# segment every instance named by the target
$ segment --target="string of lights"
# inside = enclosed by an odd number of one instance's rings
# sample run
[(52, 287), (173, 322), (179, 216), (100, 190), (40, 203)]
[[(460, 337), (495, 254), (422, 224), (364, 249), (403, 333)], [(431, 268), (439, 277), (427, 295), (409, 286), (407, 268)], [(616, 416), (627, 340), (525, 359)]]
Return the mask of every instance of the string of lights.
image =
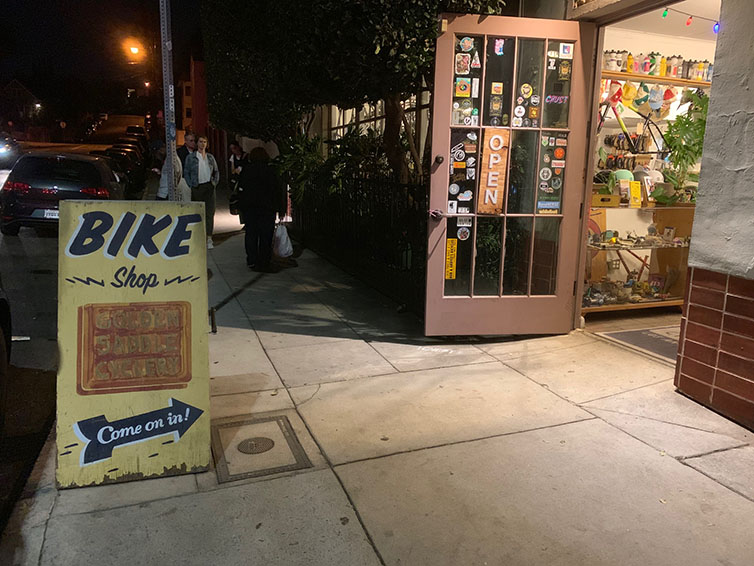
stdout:
[(706, 17), (694, 15), (674, 8), (665, 7), (662, 13), (662, 18), (667, 18), (669, 12), (674, 12), (688, 17), (685, 24), (687, 26), (691, 26), (695, 19), (697, 20), (701, 20), (713, 23), (713, 31), (716, 35), (718, 33), (720, 28), (720, 24), (718, 20), (711, 19)]

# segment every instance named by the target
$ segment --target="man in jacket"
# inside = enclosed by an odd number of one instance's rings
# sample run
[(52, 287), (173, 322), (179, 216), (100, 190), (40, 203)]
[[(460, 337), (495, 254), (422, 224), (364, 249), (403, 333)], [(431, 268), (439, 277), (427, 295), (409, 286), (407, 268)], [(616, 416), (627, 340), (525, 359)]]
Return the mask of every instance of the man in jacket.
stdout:
[(205, 216), (207, 240), (207, 249), (213, 249), (212, 235), (213, 231), (215, 207), (215, 188), (218, 184), (220, 175), (217, 163), (213, 155), (207, 152), (208, 142), (207, 137), (199, 136), (197, 144), (197, 150), (186, 157), (186, 164), (184, 170), (184, 177), (191, 190), (192, 201), (205, 202)]
[(192, 153), (196, 151), (197, 146), (196, 135), (190, 131), (186, 131), (184, 135), (184, 145), (177, 149), (177, 154), (180, 159), (182, 167), (185, 169), (185, 165), (187, 156)]

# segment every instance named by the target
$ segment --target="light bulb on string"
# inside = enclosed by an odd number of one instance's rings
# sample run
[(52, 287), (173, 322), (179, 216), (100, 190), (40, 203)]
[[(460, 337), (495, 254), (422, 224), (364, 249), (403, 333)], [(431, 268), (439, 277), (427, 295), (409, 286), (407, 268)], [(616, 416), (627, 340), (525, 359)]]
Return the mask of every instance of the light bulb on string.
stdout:
[(666, 7), (662, 13), (662, 18), (666, 18), (668, 15), (669, 11), (670, 10)]
[(686, 26), (690, 26), (691, 25), (693, 20), (693, 16), (689, 16), (687, 20), (686, 21)]
[(714, 26), (713, 27), (713, 31), (716, 35), (719, 32), (720, 26), (719, 22), (715, 22)]

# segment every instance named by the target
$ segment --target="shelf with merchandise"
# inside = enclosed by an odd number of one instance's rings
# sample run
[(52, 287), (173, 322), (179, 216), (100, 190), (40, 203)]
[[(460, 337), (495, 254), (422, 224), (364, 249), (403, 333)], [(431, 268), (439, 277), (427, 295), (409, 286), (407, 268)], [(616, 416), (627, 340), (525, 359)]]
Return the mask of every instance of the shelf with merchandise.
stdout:
[(692, 88), (710, 88), (711, 82), (706, 81), (685, 79), (674, 77), (639, 74), (617, 71), (611, 71), (602, 69), (601, 73), (602, 79), (608, 79), (649, 83), (652, 84), (661, 84), (675, 86), (682, 86)]

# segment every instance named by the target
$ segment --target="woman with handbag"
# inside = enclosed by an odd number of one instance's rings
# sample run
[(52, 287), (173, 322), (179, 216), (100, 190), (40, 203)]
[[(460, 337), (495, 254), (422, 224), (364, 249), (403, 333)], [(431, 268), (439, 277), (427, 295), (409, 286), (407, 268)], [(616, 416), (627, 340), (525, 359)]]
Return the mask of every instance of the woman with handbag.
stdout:
[(239, 174), (238, 191), (238, 207), (245, 230), (246, 263), (249, 268), (262, 272), (277, 272), (279, 269), (271, 263), (273, 237), (276, 213), (282, 217), (287, 209), (287, 195), (285, 187), (271, 163), (269, 156), (264, 148), (258, 147), (251, 151)]

